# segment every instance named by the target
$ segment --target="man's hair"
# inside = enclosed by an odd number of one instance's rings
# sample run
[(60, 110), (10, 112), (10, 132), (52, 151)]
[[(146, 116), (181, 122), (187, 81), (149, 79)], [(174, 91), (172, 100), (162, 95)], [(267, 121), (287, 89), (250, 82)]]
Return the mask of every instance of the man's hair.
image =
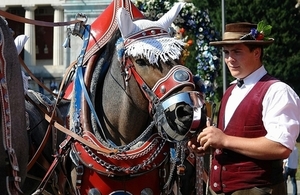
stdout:
[(247, 44), (245, 45), (249, 48), (250, 52), (254, 51), (256, 48), (260, 48), (261, 49), (261, 53), (260, 60), (262, 61), (263, 60), (263, 56), (264, 52), (263, 53), (264, 49), (263, 51), (264, 47), (263, 46), (255, 45)]

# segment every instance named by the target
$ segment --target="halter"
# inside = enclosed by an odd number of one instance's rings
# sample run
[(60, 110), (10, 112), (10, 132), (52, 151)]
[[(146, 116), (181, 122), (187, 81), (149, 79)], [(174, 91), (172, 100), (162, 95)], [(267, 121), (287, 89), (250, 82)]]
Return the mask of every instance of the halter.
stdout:
[[(135, 68), (132, 62), (129, 58), (126, 58), (124, 66), (124, 69), (126, 73), (125, 81), (129, 80), (132, 74), (140, 87), (147, 98), (149, 102), (149, 111), (152, 115), (160, 135), (167, 140), (172, 142), (177, 141), (181, 141), (192, 136), (197, 133), (201, 120), (201, 110), (204, 104), (201, 100), (201, 94), (195, 91), (181, 92), (173, 95), (169, 97), (172, 92), (177, 89), (184, 86), (192, 86), (195, 90), (195, 85), (193, 81), (193, 75), (189, 69), (181, 65), (176, 65), (169, 71), (167, 75), (157, 81), (151, 90), (149, 87), (138, 73)], [(193, 108), (193, 119), (189, 131), (185, 135), (181, 135), (174, 131), (170, 126), (165, 115), (166, 111), (178, 103), (183, 103), (187, 104)]]

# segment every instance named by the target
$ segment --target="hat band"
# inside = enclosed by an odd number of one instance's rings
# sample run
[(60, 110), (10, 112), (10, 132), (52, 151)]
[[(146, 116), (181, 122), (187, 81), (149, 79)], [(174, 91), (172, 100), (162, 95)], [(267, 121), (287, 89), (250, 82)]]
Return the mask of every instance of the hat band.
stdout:
[(223, 40), (238, 40), (244, 35), (248, 33), (243, 32), (225, 32), (223, 36)]

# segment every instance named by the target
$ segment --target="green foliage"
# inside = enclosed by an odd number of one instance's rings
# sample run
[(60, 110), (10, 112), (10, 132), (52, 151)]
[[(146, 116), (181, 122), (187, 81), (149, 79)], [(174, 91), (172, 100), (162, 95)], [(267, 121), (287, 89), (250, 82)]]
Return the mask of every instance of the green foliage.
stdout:
[(268, 40), (267, 39), (267, 38), (271, 33), (272, 26), (267, 24), (266, 22), (262, 21), (261, 21), (257, 24), (257, 28), (258, 32), (262, 33), (263, 35), (264, 33), (264, 39)]
[[(300, 95), (299, 74), (300, 76), (300, 9), (295, 8), (296, 1), (291, 1), (273, 0), (272, 2), (268, 1), (254, 0), (236, 0), (226, 1), (224, 0), (225, 23), (240, 22), (246, 22), (257, 23), (262, 20), (273, 27), (270, 36), (275, 39), (274, 43), (264, 50), (264, 64), (269, 73), (288, 84)], [(207, 11), (212, 22), (212, 28), (214, 28), (217, 33), (221, 34), (222, 30), (222, 1), (218, 0), (204, 0), (200, 1), (196, 0), (192, 0), (193, 3), (198, 9)], [(223, 84), (222, 73), (221, 71), (216, 79), (218, 87), (216, 97), (222, 97), (223, 91), (222, 86)], [(233, 79), (228, 71), (226, 71), (227, 79), (225, 85), (228, 86)], [(192, 70), (198, 69), (196, 64), (190, 59), (186, 62), (190, 65)], [(194, 48), (191, 48), (191, 55), (196, 55)]]
[[(270, 36), (275, 39), (274, 43), (264, 50), (264, 64), (269, 73), (288, 84), (300, 95), (299, 74), (300, 76), (300, 9), (295, 8), (296, 1), (289, 1), (275, 0), (271, 1), (251, 0), (237, 0), (225, 1), (225, 19), (226, 23), (241, 22), (246, 22), (257, 23), (262, 20), (273, 27)], [(204, 0), (202, 1), (194, 0), (195, 5), (202, 9), (208, 9), (210, 16), (216, 27), (216, 30), (222, 31), (222, 18), (221, 1), (217, 0)], [(231, 81), (228, 79), (227, 84)], [(227, 78), (229, 78), (231, 78), (229, 74)], [(222, 83), (218, 84), (222, 86)]]
[[(209, 45), (209, 42), (219, 40), (220, 38), (219, 34), (215, 31), (214, 26), (211, 20), (207, 11), (198, 8), (192, 3), (186, 3), (178, 15), (174, 22), (175, 28), (180, 28), (184, 33), (179, 38), (186, 42), (185, 39), (192, 40), (193, 44), (187, 48), (189, 52), (185, 61), (185, 65), (192, 70), (195, 75), (199, 77), (200, 82), (196, 82), (202, 84), (200, 90), (204, 93), (207, 100), (210, 101), (214, 100), (216, 87), (217, 87), (216, 78), (219, 74), (220, 62), (220, 48), (215, 47)], [(135, 4), (143, 13), (148, 19), (153, 20), (157, 20), (172, 7), (172, 2), (165, 0), (136, 0)]]

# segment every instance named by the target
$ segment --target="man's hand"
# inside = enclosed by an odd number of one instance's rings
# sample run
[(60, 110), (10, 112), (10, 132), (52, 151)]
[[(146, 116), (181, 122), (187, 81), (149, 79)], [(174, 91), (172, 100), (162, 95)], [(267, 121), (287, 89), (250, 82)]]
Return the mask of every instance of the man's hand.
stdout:
[(189, 148), (195, 153), (198, 154), (203, 154), (203, 156), (206, 152), (210, 152), (209, 148), (212, 146), (208, 141), (208, 137), (211, 135), (209, 134), (210, 130), (209, 129), (211, 128), (219, 130), (213, 126), (211, 126), (211, 119), (209, 118), (207, 118), (206, 126), (208, 126), (197, 136), (199, 137), (193, 137), (188, 143)]

